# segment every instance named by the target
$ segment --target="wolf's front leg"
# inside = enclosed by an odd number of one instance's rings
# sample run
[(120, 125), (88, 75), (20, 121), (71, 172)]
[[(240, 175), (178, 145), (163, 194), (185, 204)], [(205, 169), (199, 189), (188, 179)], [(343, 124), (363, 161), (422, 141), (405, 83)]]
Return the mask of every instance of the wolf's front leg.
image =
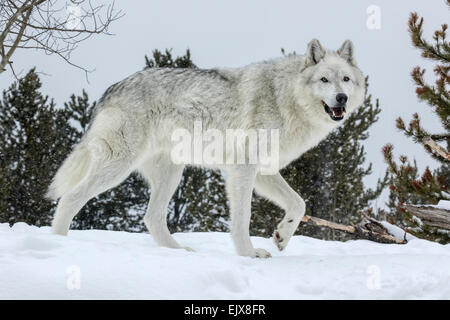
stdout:
[(273, 175), (262, 175), (258, 174), (255, 181), (255, 191), (262, 196), (276, 204), (287, 212), (285, 216), (278, 226), (273, 235), (273, 239), (279, 250), (283, 250), (287, 245), (290, 239), (295, 232), (305, 212), (305, 202), (288, 184), (283, 178), (280, 173)]
[(231, 234), (238, 254), (242, 256), (246, 256), (262, 258), (267, 258), (271, 256), (270, 253), (263, 249), (255, 249), (251, 242), (249, 231), (251, 212), (251, 202), (256, 170), (255, 166), (246, 166), (242, 165), (227, 171), (226, 184), (230, 204), (231, 218)]

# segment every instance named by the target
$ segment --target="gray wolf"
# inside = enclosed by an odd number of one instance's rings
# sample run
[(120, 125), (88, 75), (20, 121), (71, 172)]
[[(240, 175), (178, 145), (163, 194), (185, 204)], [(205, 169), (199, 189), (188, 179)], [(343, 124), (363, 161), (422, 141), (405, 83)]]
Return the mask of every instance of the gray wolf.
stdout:
[[(192, 250), (179, 244), (169, 232), (166, 222), (168, 204), (179, 183), (185, 164), (174, 163), (170, 156), (175, 143), (171, 138), (171, 133), (180, 127), (192, 133), (194, 121), (201, 121), (203, 128), (214, 128), (220, 132), (231, 128), (246, 130), (265, 128), (279, 130), (279, 158), (278, 169), (285, 167), (303, 153), (320, 142), (331, 131), (343, 122), (345, 116), (364, 103), (365, 83), (363, 75), (356, 65), (353, 44), (347, 39), (337, 51), (325, 50), (318, 40), (314, 39), (307, 45), (306, 55), (291, 55), (239, 68), (187, 69), (148, 68), (136, 73), (110, 87), (101, 98), (89, 129), (58, 170), (49, 188), (47, 197), (60, 200), (52, 224), (52, 233), (66, 235), (73, 218), (89, 199), (119, 184), (133, 171), (137, 171), (145, 177), (151, 187), (151, 196), (144, 222), (157, 243), (162, 246)], [(219, 164), (212, 166), (224, 172), (231, 213), (231, 234), (237, 253), (242, 256), (267, 258), (271, 256), (266, 250), (254, 248), (249, 235), (252, 190), (283, 208), (286, 214), (275, 230), (273, 238), (278, 249), (283, 250), (296, 230), (305, 212), (305, 202), (285, 181), (279, 173), (268, 175), (261, 174), (259, 163)]]

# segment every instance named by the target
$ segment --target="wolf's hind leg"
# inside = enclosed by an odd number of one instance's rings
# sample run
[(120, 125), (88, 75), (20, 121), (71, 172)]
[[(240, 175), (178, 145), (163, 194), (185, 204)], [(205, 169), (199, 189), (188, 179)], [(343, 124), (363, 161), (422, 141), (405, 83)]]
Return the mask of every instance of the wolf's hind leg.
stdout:
[(150, 184), (151, 192), (150, 200), (144, 220), (146, 226), (155, 240), (159, 245), (171, 248), (183, 248), (189, 251), (193, 251), (191, 248), (180, 246), (176, 240), (172, 236), (167, 226), (167, 213), (170, 200), (180, 182), (184, 167), (183, 165), (177, 165), (172, 162), (169, 156), (165, 155), (160, 155), (152, 158), (139, 167), (139, 172), (147, 179)]
[(290, 239), (295, 232), (301, 220), (305, 213), (305, 202), (288, 184), (283, 178), (279, 172), (275, 175), (262, 175), (258, 174), (255, 181), (255, 191), (260, 195), (271, 201), (283, 209), (286, 214), (274, 232), (273, 239), (279, 250), (283, 250), (287, 245)]
[(59, 200), (54, 218), (52, 224), (52, 231), (54, 234), (67, 235), (72, 220), (79, 211), (90, 199), (122, 182), (132, 172), (131, 162), (132, 158), (123, 158), (104, 161), (104, 159), (95, 159), (95, 156), (91, 161), (89, 170), (84, 178), (74, 187), (63, 194)]

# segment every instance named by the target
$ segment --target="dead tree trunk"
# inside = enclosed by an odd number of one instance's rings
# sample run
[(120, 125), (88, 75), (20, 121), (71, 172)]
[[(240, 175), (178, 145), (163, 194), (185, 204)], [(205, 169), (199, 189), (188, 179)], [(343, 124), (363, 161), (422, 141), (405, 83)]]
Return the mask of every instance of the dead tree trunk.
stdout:
[(420, 219), (423, 224), (427, 226), (446, 230), (450, 230), (450, 210), (433, 207), (429, 206), (419, 205), (414, 205), (408, 204), (403, 207), (408, 211), (408, 212)]
[(376, 242), (383, 243), (388, 243), (403, 244), (407, 243), (406, 239), (400, 239), (396, 238), (390, 234), (386, 228), (380, 223), (374, 219), (365, 216), (364, 220), (356, 226), (352, 226), (340, 224), (332, 222), (322, 219), (305, 215), (302, 219), (301, 223), (308, 224), (320, 227), (325, 227), (347, 233), (352, 235), (358, 239), (364, 239)]

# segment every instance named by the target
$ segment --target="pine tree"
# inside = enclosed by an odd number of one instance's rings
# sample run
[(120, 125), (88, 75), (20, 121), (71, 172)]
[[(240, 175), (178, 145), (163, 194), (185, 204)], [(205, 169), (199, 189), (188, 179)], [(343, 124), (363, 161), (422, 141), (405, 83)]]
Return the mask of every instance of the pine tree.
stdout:
[(54, 102), (40, 93), (41, 81), (33, 69), (27, 73), (25, 77), (12, 84), (9, 89), (3, 92), (3, 99), (0, 103), (0, 175), (1, 179), (0, 190), (1, 222), (7, 222), (11, 225), (20, 221), (40, 226), (49, 224), (54, 211), (54, 205), (43, 197), (58, 166), (70, 149), (71, 145), (66, 142), (76, 135), (76, 131), (68, 123), (69, 114), (64, 110), (57, 110)]
[[(424, 101), (428, 106), (428, 110), (437, 115), (442, 124), (443, 132), (439, 133), (432, 133), (423, 127), (419, 116), (416, 112), (407, 126), (402, 118), (396, 119), (396, 125), (406, 136), (422, 146), (428, 155), (442, 164), (439, 169), (431, 171), (428, 166), (420, 177), (418, 171), (416, 162), (411, 163), (405, 155), (400, 156), (399, 165), (393, 158), (393, 144), (387, 144), (383, 149), (384, 158), (387, 163), (390, 182), (390, 197), (388, 205), (390, 209), (389, 215), (394, 222), (408, 228), (409, 232), (424, 238), (444, 242), (450, 241), (450, 236), (438, 232), (435, 228), (425, 228), (407, 212), (402, 207), (403, 203), (422, 204), (435, 204), (440, 200), (450, 200), (448, 189), (450, 178), (449, 158), (438, 153), (436, 148), (431, 147), (432, 143), (443, 143), (447, 147), (437, 146), (447, 151), (450, 145), (450, 124), (449, 120), (450, 112), (450, 95), (448, 89), (450, 81), (449, 73), (450, 67), (450, 42), (446, 41), (447, 24), (442, 24), (441, 29), (434, 32), (432, 43), (423, 38), (423, 18), (419, 18), (418, 13), (412, 13), (409, 20), (409, 31), (413, 46), (421, 51), (422, 57), (437, 62), (434, 71), (437, 78), (434, 85), (430, 85), (424, 80), (425, 69), (416, 66), (411, 74), (413, 80), (416, 85), (416, 94), (420, 101)], [(450, 0), (445, 3), (450, 7)]]
[(184, 230), (195, 231), (229, 231), (228, 222), (229, 218), (228, 207), (226, 198), (225, 183), (222, 175), (219, 171), (193, 167), (188, 167), (183, 178), (183, 182), (180, 186), (183, 191), (182, 197), (187, 201), (185, 212), (180, 221), (180, 226), (189, 226)]
[(188, 48), (184, 56), (176, 57), (175, 59), (172, 57), (171, 50), (167, 49), (166, 48), (164, 53), (156, 49), (152, 53), (152, 59), (149, 59), (147, 55), (145, 55), (145, 67), (148, 68), (158, 67), (161, 68), (197, 68), (193, 62), (191, 58), (190, 50)]

